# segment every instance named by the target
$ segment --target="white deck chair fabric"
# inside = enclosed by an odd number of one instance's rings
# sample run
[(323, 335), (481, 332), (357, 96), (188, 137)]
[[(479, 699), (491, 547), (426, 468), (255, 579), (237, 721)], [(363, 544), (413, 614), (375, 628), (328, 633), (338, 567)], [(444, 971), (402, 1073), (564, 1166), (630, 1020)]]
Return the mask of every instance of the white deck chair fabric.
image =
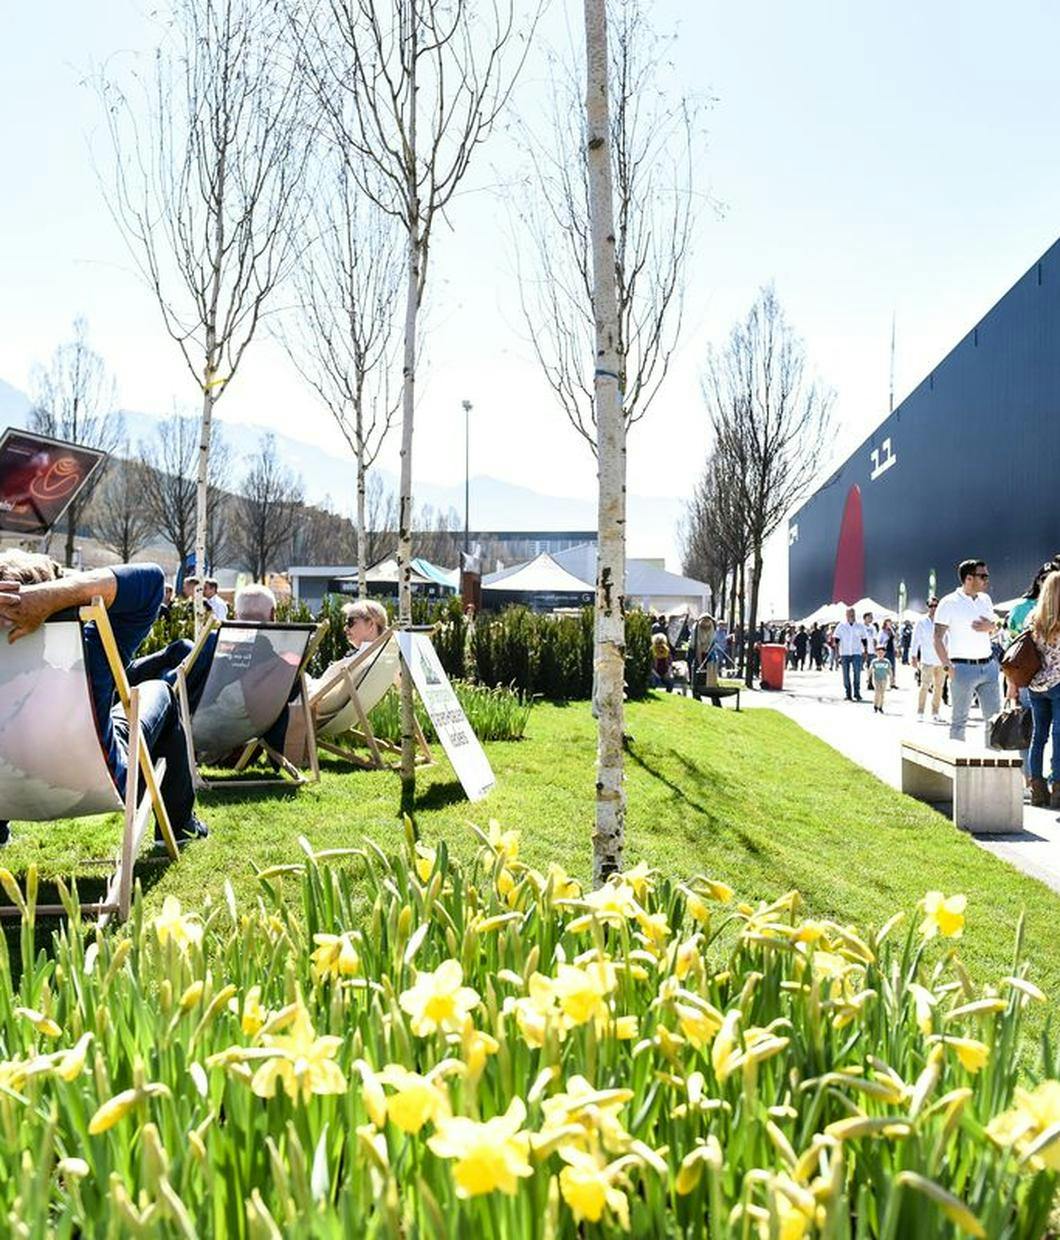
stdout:
[(12, 645), (0, 639), (0, 819), (42, 821), (123, 810), (123, 801), (106, 762), (93, 709), (80, 622), (74, 618), (49, 622)]
[(200, 700), (192, 716), (192, 736), (196, 755), (201, 762), (216, 762), (263, 735), (275, 722), (290, 697), (316, 626), (306, 625), (251, 624), (244, 622), (225, 623), (218, 630), (217, 643)]
[[(344, 669), (359, 657), (356, 653), (328, 668), (324, 676), (309, 685), (310, 696), (314, 703), (316, 718), (316, 733), (319, 739), (333, 740), (359, 725), (359, 717), (350, 696)], [(366, 714), (374, 708), (394, 684), (400, 666), (400, 652), (396, 638), (392, 637), (370, 659), (360, 666), (354, 667), (351, 674), (362, 708)]]

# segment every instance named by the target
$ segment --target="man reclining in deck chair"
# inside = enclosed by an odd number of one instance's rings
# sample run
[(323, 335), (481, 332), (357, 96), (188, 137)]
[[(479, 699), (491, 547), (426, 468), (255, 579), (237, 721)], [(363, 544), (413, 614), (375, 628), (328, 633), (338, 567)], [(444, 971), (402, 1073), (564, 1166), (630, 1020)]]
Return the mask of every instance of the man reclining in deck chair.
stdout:
[[(125, 665), (148, 633), (162, 602), (165, 578), (160, 567), (150, 564), (124, 565), (84, 572), (69, 572), (46, 556), (11, 549), (0, 553), (0, 625), (7, 628), (9, 642), (33, 632), (54, 613), (92, 603), (93, 597), (101, 597), (108, 614), (121, 661)], [(194, 813), (194, 792), (180, 713), (171, 687), (159, 680), (142, 681), (140, 696), (141, 725), (152, 759), (165, 758), (166, 767), (160, 790), (178, 844), (208, 835), (207, 828)], [(103, 647), (92, 623), (85, 627), (86, 659), (96, 720), (103, 749), (119, 790), (124, 795), (128, 758), (129, 725), (122, 704), (114, 704), (115, 686)], [(0, 824), (0, 842), (7, 842), (7, 822)]]

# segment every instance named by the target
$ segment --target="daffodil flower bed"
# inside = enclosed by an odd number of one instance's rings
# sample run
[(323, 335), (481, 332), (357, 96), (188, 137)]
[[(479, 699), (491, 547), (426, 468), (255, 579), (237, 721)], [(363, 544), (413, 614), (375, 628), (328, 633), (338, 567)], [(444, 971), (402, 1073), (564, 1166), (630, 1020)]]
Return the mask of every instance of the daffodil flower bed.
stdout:
[[(795, 1240), (801, 1237), (1039, 1237), (1046, 1233), (1060, 1166), (1060, 1088), (1047, 1039), (1039, 1076), (1020, 1080), (1014, 1057), (1024, 1005), (1043, 1002), (1016, 945), (1011, 973), (983, 991), (972, 985), (957, 950), (966, 912), (964, 897), (935, 892), (873, 933), (803, 917), (797, 892), (752, 908), (711, 876), (674, 884), (639, 866), (589, 892), (556, 866), (542, 874), (520, 863), (518, 834), (491, 824), (470, 871), (409, 837), (400, 857), (373, 848), (315, 853), (260, 874), (259, 901), (186, 911), (170, 896), (159, 915), (102, 932), (71, 915), (49, 954), (34, 951), (35, 875), (20, 889), (5, 870), (0, 881), (24, 913), (20, 969), (0, 955), (0, 1217), (11, 1236), (684, 1236)], [(301, 884), (300, 912), (280, 888)]]

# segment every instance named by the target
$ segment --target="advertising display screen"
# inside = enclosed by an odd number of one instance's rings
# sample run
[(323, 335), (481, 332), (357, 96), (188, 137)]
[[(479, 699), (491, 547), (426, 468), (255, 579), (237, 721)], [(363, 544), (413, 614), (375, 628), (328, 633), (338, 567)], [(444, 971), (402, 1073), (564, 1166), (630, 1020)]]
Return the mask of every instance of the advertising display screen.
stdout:
[(57, 523), (69, 505), (99, 467), (106, 455), (102, 451), (56, 440), (31, 432), (8, 428), (0, 438), (0, 530), (43, 536)]

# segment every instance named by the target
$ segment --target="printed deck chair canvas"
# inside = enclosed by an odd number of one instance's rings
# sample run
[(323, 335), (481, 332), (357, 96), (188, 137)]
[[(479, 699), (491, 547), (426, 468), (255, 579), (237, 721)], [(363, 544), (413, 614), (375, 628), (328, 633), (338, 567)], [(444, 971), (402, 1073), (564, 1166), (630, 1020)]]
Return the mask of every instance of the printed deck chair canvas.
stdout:
[[(152, 809), (169, 856), (176, 858), (179, 853), (159, 790), (165, 767), (164, 761), (153, 764), (140, 730), (138, 690), (128, 685), (105, 607), (98, 598), (90, 606), (58, 615), (12, 645), (0, 639), (0, 818), (18, 821), (47, 821), (116, 812), (124, 813), (122, 843), (103, 899), (81, 905), (82, 911), (107, 919), (114, 914), (125, 920), (131, 905), (133, 868)], [(93, 708), (82, 629), (89, 620), (95, 624), (129, 722), (129, 760), (124, 799), (119, 792), (104, 753)], [(62, 906), (39, 906), (39, 913), (61, 915)], [(0, 915), (17, 914), (17, 909), (2, 908)]]
[[(308, 697), (306, 739), (311, 754), (314, 735), (316, 746), (353, 763), (373, 769), (380, 769), (386, 765), (382, 753), (400, 754), (400, 747), (376, 737), (368, 715), (394, 684), (400, 667), (400, 653), (394, 629), (388, 628), (366, 648), (332, 666), (313, 687)], [(420, 726), (416, 720), (417, 761), (431, 763), (433, 758)], [(368, 748), (370, 757), (361, 757), (339, 742), (344, 737), (361, 743)]]
[[(204, 630), (177, 675), (177, 690), (184, 718), (191, 765), (201, 787), (222, 787), (224, 783), (206, 781), (199, 772), (200, 765), (222, 763), (237, 753), (232, 769), (241, 773), (262, 752), (279, 768), (279, 776), (238, 782), (240, 787), (307, 783), (305, 775), (264, 738), (287, 706), (296, 685), (303, 704), (307, 696), (303, 671), (326, 630), (326, 625), (238, 621), (223, 621), (217, 628), (211, 657), (206, 642), (209, 630)], [(211, 658), (201, 698), (191, 710), (186, 679), (197, 659)], [(312, 779), (320, 778), (314, 746), (311, 765)]]

